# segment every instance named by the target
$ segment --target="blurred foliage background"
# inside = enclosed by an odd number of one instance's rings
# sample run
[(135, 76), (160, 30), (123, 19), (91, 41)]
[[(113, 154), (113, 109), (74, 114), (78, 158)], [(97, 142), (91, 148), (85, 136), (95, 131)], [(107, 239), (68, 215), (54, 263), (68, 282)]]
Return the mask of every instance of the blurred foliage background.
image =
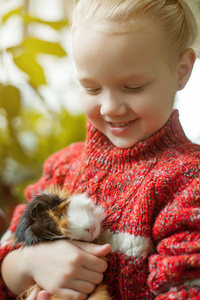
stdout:
[[(5, 8), (1, 16), (0, 32), (1, 36), (6, 34), (12, 36), (13, 25), (9, 27), (9, 22), (19, 27), (18, 30), (19, 40), (13, 39), (7, 43), (0, 42), (0, 210), (0, 218), (4, 210), (9, 221), (14, 208), (16, 204), (24, 200), (23, 190), (30, 183), (37, 180), (41, 175), (43, 162), (50, 154), (74, 142), (85, 139), (85, 126), (86, 120), (83, 114), (72, 114), (61, 104), (58, 110), (48, 104), (48, 96), (45, 98), (42, 87), (45, 87), (46, 95), (51, 95), (50, 85), (48, 81), (48, 71), (42, 63), (46, 59), (54, 61), (54, 64), (63, 64), (67, 56), (67, 52), (61, 41), (62, 41), (64, 31), (69, 31), (68, 9), (70, 8), (70, 0), (57, 3), (63, 10), (63, 18), (53, 20), (45, 19), (45, 11), (43, 11), (43, 19), (31, 13), (31, 1), (27, 0), (20, 1), (14, 0), (1, 0), (1, 7)], [(50, 33), (45, 36), (44, 31)], [(41, 32), (43, 32), (43, 37), (41, 38)]]

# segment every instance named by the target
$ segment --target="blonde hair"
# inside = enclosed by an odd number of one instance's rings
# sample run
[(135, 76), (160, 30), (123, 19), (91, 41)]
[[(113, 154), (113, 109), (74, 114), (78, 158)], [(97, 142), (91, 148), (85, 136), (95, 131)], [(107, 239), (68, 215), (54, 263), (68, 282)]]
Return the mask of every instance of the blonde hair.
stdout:
[(190, 47), (193, 48), (198, 34), (198, 28), (192, 11), (186, 2), (182, 0), (79, 0), (75, 6), (72, 16), (72, 29), (75, 30), (78, 26), (85, 25), (91, 26), (96, 29), (111, 33), (127, 32), (138, 26), (146, 23), (149, 27), (149, 21), (154, 21), (156, 25), (160, 25), (166, 37), (167, 44), (170, 48), (170, 52), (173, 52), (178, 55), (184, 52), (184, 50)]

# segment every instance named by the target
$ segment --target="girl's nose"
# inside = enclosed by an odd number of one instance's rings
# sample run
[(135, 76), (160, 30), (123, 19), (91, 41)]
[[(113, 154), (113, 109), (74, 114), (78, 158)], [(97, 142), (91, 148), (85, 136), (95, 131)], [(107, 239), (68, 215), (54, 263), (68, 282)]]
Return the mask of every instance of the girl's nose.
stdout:
[(118, 99), (115, 97), (111, 97), (111, 95), (110, 95), (106, 97), (102, 100), (100, 111), (101, 115), (106, 115), (113, 116), (122, 115), (126, 113), (126, 106), (124, 102), (120, 99)]

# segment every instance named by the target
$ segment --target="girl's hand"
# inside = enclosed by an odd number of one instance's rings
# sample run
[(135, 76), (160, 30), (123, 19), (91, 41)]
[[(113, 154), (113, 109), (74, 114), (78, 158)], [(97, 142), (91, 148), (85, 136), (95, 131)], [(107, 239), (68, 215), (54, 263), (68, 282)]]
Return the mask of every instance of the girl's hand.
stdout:
[(84, 242), (60, 240), (58, 241), (43, 243), (30, 247), (26, 247), (22, 249), (22, 253), (23, 259), (21, 263), (22, 268), (24, 268), (23, 272), (27, 274), (31, 278), (44, 290), (51, 294), (64, 299), (86, 299), (88, 294), (89, 294), (94, 290), (95, 286), (101, 282), (103, 278), (103, 274), (107, 267), (107, 262), (99, 257), (107, 255), (110, 251), (110, 245), (102, 245), (102, 246)]

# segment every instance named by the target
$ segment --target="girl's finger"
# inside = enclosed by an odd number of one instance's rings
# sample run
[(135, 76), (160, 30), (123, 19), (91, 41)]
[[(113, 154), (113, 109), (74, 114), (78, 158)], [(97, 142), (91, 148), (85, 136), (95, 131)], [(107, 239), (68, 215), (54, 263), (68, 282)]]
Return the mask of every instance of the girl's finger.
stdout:
[(55, 295), (58, 297), (62, 299), (76, 299), (83, 300), (87, 299), (88, 295), (86, 294), (80, 293), (74, 290), (71, 290), (61, 289), (58, 295)]
[[(70, 289), (65, 289), (64, 286), (62, 290), (64, 290), (64, 288), (67, 293), (71, 290), (76, 291), (81, 294), (85, 294), (87, 295), (91, 293), (92, 293), (95, 288), (95, 284), (90, 283), (90, 282), (79, 280), (71, 280), (73, 281), (69, 282), (70, 284)], [(70, 297), (69, 299), (71, 299)]]
[(85, 268), (81, 268), (83, 269), (78, 273), (77, 272), (76, 279), (77, 280), (79, 280), (91, 283), (95, 285), (99, 284), (103, 279), (103, 274), (101, 273), (96, 272), (89, 270)]
[(73, 240), (70, 242), (86, 252), (95, 256), (99, 257), (106, 256), (111, 250), (111, 246), (110, 244), (98, 245), (91, 243), (82, 242)]
[(40, 291), (37, 297), (37, 300), (50, 300), (51, 295), (49, 293), (45, 291)]

